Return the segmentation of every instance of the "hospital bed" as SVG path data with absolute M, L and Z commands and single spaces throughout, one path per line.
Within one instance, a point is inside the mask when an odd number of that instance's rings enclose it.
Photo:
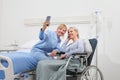
M 28 42 L 21 46 L 20 47 L 19 49 L 15 51 L 11 51 L 11 49 L 8 53 L 8 49 L 5 53 L 5 50 L 0 52 L 0 80 L 33 80 L 33 76 L 35 72 L 36 66 L 34 65 L 37 65 L 33 63 L 35 63 L 35 61 L 31 55 L 30 56 L 30 51 L 32 47 L 35 43 L 37 43 L 38 40 L 32 40 Z
M 29 55 L 29 53 L 21 52 L 10 52 L 8 53 L 4 53 L 2 54 L 1 52 L 0 57 L 0 80 L 15 80 L 13 79 L 18 80 L 23 80 L 21 79 L 26 78 L 25 80 L 29 80 L 27 78 L 32 77 L 31 73 L 32 74 L 33 74 L 32 71 L 34 71 L 36 67 L 34 63 L 35 63 L 35 62 L 32 56 Z M 33 80 L 31 79 L 33 78 L 29 79 L 30 80 Z

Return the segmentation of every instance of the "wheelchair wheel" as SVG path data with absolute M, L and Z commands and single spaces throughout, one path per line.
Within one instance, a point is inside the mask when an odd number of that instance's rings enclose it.
M 86 68 L 81 74 L 81 76 L 79 80 L 104 80 L 103 77 L 102 73 L 96 66 L 92 65 L 87 67 Z

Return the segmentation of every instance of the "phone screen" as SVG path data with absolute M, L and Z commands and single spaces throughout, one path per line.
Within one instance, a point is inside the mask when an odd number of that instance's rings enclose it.
M 50 21 L 51 17 L 52 16 L 47 16 L 46 19 L 46 21 Z

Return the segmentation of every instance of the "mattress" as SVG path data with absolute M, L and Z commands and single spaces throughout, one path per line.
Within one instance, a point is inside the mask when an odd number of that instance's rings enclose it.
M 11 52 L 9 53 L 1 53 L 0 55 L 3 55 L 8 57 L 12 60 L 13 64 L 13 66 L 14 74 L 15 74 L 23 72 L 32 70 L 36 69 L 37 61 L 32 57 L 30 53 L 26 52 Z M 6 61 L 8 60 L 1 60 L 1 64 L 5 67 L 7 68 L 9 65 L 10 64 Z M 1 70 L 0 73 L 1 75 Z

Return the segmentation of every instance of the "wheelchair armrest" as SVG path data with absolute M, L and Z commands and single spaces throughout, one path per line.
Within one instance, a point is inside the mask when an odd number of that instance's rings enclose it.
M 65 54 L 65 52 L 59 51 L 61 52 L 57 52 L 57 55 Z
M 83 65 L 85 60 L 85 65 L 87 65 L 87 53 L 85 52 L 83 53 L 73 53 L 68 59 L 67 64 L 66 62 L 66 67 L 67 67 L 71 59 L 80 59 L 80 64 Z
M 74 53 L 72 54 L 73 58 L 77 58 L 76 57 L 81 59 L 81 64 L 83 64 L 85 62 L 86 67 L 88 63 L 87 62 L 87 53 L 85 52 L 81 53 Z
M 83 56 L 87 56 L 87 53 L 85 52 L 81 53 L 74 53 L 71 55 L 76 56 L 76 55 Z

